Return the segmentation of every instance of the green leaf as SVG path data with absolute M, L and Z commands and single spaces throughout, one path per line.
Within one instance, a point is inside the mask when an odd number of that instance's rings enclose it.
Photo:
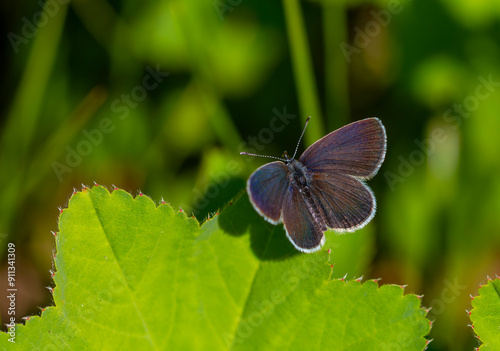
M 473 328 L 476 334 L 483 344 L 478 348 L 481 350 L 499 350 L 500 348 L 500 279 L 489 280 L 487 284 L 480 287 L 479 291 L 479 295 L 473 298 L 472 303 L 473 308 L 470 315 L 471 320 L 473 323 Z
M 115 190 L 110 194 L 104 187 L 96 186 L 73 194 L 67 209 L 61 213 L 56 241 L 54 306 L 45 308 L 40 316 L 31 317 L 24 325 L 16 325 L 15 349 L 136 350 L 254 350 L 297 349 L 376 350 L 386 349 L 423 350 L 428 342 L 424 337 L 431 329 L 417 295 L 404 295 L 402 287 L 391 285 L 379 287 L 375 281 L 360 282 L 331 279 L 333 257 L 325 250 L 312 254 L 303 254 L 294 249 L 284 234 L 282 226 L 274 226 L 261 219 L 253 210 L 246 196 L 242 196 L 219 215 L 207 221 L 200 228 L 197 221 L 163 203 L 157 207 L 151 199 L 142 195 L 135 198 L 123 190 Z M 9 334 L 0 333 L 0 346 L 7 347 Z

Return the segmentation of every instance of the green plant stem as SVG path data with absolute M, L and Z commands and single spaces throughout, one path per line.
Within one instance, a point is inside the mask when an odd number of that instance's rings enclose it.
M 348 64 L 339 45 L 343 42 L 347 42 L 346 19 L 346 13 L 344 4 L 340 4 L 329 2 L 323 2 L 323 31 L 325 54 L 325 108 L 327 119 L 327 126 L 328 130 L 334 130 L 348 123 L 349 117 L 348 69 Z
M 0 202 L 0 233 L 9 233 L 10 224 L 23 198 L 24 190 L 23 185 L 32 178 L 27 172 L 27 166 L 30 150 L 36 131 L 37 124 L 41 118 L 40 114 L 45 93 L 48 87 L 52 69 L 56 60 L 57 52 L 66 17 L 67 5 L 61 4 L 57 13 L 49 20 L 45 26 L 38 28 L 36 36 L 30 40 L 31 51 L 8 116 L 5 128 L 0 141 L 0 169 L 4 171 L 0 173 L 0 191 L 2 195 Z M 20 50 L 28 50 L 23 45 Z M 0 236 L 0 247 L 3 241 Z
M 307 129 L 305 137 L 307 146 L 311 144 L 323 136 L 323 125 L 314 75 L 314 71 L 312 66 L 307 38 L 298 0 L 283 0 L 284 9 L 293 67 L 302 120 L 305 121 L 308 116 L 314 117 Z

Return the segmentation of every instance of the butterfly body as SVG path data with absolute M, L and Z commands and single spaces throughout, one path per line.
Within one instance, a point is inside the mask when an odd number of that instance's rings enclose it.
M 292 184 L 298 187 L 301 193 L 309 192 L 309 186 L 311 183 L 312 177 L 310 173 L 304 165 L 299 161 L 295 160 L 291 160 L 287 165 L 290 173 L 290 180 Z
M 288 166 L 290 173 L 290 184 L 289 191 L 293 191 L 294 188 L 297 188 L 314 220 L 314 225 L 318 228 L 316 229 L 323 232 L 327 230 L 327 226 L 311 192 L 311 186 L 313 186 L 313 173 L 307 169 L 307 167 L 298 160 L 291 160 Z
M 324 232 L 330 229 L 340 232 L 351 232 L 364 226 L 374 217 L 376 206 L 375 198 L 371 189 L 363 182 L 376 174 L 385 157 L 386 143 L 385 128 L 377 118 L 368 118 L 348 125 L 330 133 L 310 146 L 297 160 L 292 157 L 269 163 L 258 168 L 250 177 L 247 183 L 247 191 L 253 207 L 268 221 L 274 224 L 283 222 L 287 236 L 297 249 L 304 252 L 313 252 L 319 250 L 325 242 Z

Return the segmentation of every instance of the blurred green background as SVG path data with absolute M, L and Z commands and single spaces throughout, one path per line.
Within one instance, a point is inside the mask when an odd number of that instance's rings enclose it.
M 58 207 L 65 207 L 74 188 L 95 183 L 124 189 L 136 195 L 141 191 L 159 202 L 162 197 L 176 209 L 180 208 L 202 221 L 244 190 L 246 178 L 265 160 L 238 155 L 243 150 L 278 156 L 286 149 L 291 153 L 307 116 L 312 116 L 301 151 L 324 134 L 352 121 L 377 115 L 387 127 L 388 155 L 378 175 L 369 182 L 377 197 L 378 213 L 367 229 L 373 240 L 369 267 L 364 278 L 382 278 L 381 283 L 408 285 L 405 291 L 423 295 L 423 306 L 433 307 L 428 316 L 434 321 L 429 350 L 468 350 L 477 345 L 466 310 L 470 309 L 470 294 L 476 295 L 479 284 L 496 275 L 500 266 L 500 137 L 500 4 L 497 0 L 341 1 L 273 1 L 228 0 L 120 1 L 51 0 L 44 2 L 1 2 L 2 32 L 0 115 L 0 234 L 2 259 L 0 289 L 6 291 L 6 243 L 17 244 L 17 315 L 27 316 L 50 304 L 51 269 L 55 243 L 49 231 L 57 231 Z M 6 299 L 0 299 L 3 322 L 6 317 Z

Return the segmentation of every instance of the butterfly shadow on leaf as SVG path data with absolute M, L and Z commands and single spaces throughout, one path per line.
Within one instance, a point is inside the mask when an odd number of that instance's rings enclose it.
M 220 228 L 230 235 L 239 236 L 244 235 L 248 232 L 250 232 L 251 247 L 255 255 L 262 260 L 280 260 L 288 258 L 294 255 L 301 254 L 293 246 L 287 238 L 282 224 L 274 225 L 265 221 L 254 209 L 250 203 L 246 192 L 242 193 L 235 198 L 232 205 L 226 207 L 221 213 L 219 217 L 219 224 Z

